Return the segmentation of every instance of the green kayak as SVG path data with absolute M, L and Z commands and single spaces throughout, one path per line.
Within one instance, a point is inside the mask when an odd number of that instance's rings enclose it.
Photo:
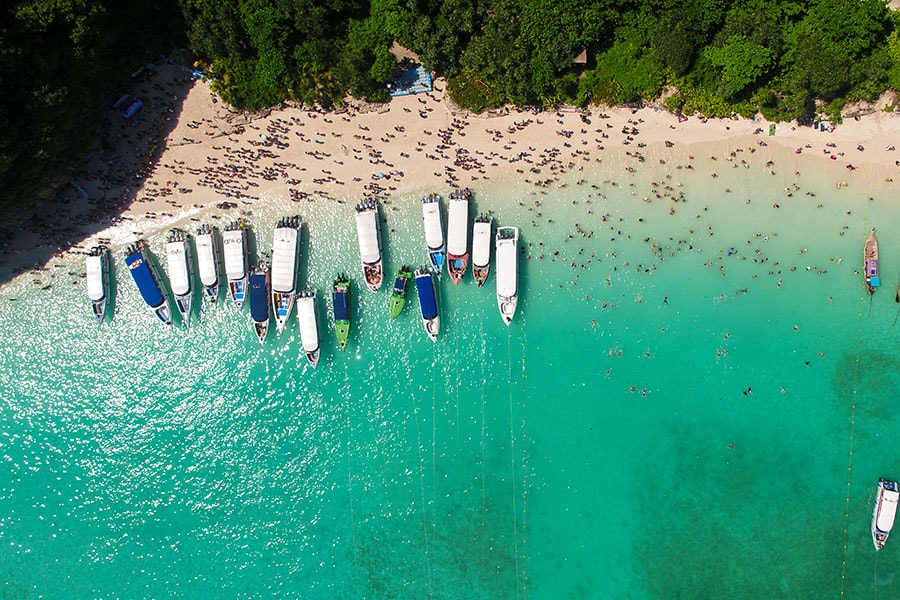
M 336 335 L 341 351 L 345 350 L 349 341 L 350 329 L 350 310 L 349 305 L 350 285 L 350 281 L 346 276 L 342 274 L 334 281 L 332 298 L 333 302 L 334 322 Z
M 405 305 L 407 290 L 408 292 L 409 283 L 412 278 L 412 270 L 407 266 L 402 266 L 398 272 L 390 298 L 390 315 L 392 320 L 397 318 L 401 313 Z

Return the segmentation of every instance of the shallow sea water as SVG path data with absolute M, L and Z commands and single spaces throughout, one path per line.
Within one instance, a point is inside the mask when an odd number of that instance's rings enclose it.
M 427 341 L 413 292 L 399 320 L 388 320 L 389 284 L 398 265 L 425 265 L 418 194 L 382 204 L 387 283 L 377 295 L 361 286 L 351 200 L 344 204 L 271 201 L 248 218 L 265 253 L 277 217 L 299 213 L 306 219 L 300 281 L 318 289 L 322 361 L 315 371 L 302 364 L 297 325 L 259 345 L 244 315 L 225 302 L 204 308 L 190 330 L 165 331 L 142 303 L 116 249 L 115 318 L 99 328 L 92 322 L 75 261 L 60 262 L 50 292 L 22 277 L 0 289 L 0 394 L 3 418 L 0 487 L 0 588 L 7 597 L 269 597 L 277 594 L 305 598 L 727 598 L 888 597 L 896 593 L 900 543 L 889 542 L 876 561 L 869 531 L 876 479 L 900 477 L 894 438 L 900 419 L 894 289 L 900 279 L 899 214 L 889 204 L 897 189 L 875 173 L 847 173 L 849 187 L 838 190 L 822 169 L 775 147 L 737 153 L 751 168 L 730 168 L 724 143 L 695 149 L 694 170 L 674 168 L 687 159 L 678 149 L 646 148 L 644 166 L 624 157 L 586 164 L 539 192 L 525 180 L 549 176 L 526 171 L 516 180 L 476 182 L 472 215 L 491 210 L 498 224 L 521 226 L 520 305 L 512 326 L 503 326 L 497 310 L 493 274 L 482 290 L 468 277 L 457 287 L 446 276 L 440 285 L 442 327 L 438 344 Z M 355 278 L 351 347 L 340 353 L 331 327 L 329 283 L 340 270 Z M 878 225 L 884 286 L 869 300 L 858 274 L 864 236 Z M 668 172 L 673 193 L 683 192 L 686 203 L 654 198 Z M 151 248 L 161 257 L 163 231 L 150 236 Z

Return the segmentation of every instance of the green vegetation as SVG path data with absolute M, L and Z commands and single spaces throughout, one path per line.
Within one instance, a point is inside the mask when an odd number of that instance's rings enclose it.
M 0 21 L 0 73 L 5 89 L 0 104 L 0 183 L 4 190 L 28 190 L 92 138 L 88 127 L 136 67 L 179 44 L 187 44 L 208 66 L 216 93 L 238 109 L 254 110 L 289 99 L 327 107 L 342 103 L 345 93 L 377 102 L 386 99 L 385 86 L 396 66 L 388 48 L 395 41 L 417 53 L 427 68 L 448 78 L 447 92 L 460 107 L 481 111 L 512 103 L 522 105 L 633 103 L 658 99 L 667 88 L 666 108 L 714 117 L 761 112 L 767 119 L 786 120 L 812 114 L 818 100 L 835 119 L 846 102 L 874 99 L 888 88 L 900 89 L 900 16 L 888 10 L 884 0 L 159 0 L 152 3 L 124 3 L 111 0 L 17 0 Z M 573 65 L 573 58 L 586 49 L 588 64 Z

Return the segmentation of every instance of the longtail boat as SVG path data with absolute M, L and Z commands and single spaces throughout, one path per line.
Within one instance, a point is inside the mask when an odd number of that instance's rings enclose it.
M 405 305 L 409 284 L 413 276 L 412 268 L 403 265 L 398 271 L 390 297 L 390 316 L 392 320 L 397 318 L 401 313 Z
M 864 249 L 864 263 L 865 281 L 869 294 L 873 294 L 876 288 L 880 286 L 878 247 L 877 240 L 875 236 L 875 229 L 873 228 L 866 239 Z
M 350 332 L 350 309 L 349 305 L 350 285 L 350 279 L 341 273 L 333 283 L 332 301 L 333 305 L 335 333 L 341 350 L 345 350 L 348 344 Z

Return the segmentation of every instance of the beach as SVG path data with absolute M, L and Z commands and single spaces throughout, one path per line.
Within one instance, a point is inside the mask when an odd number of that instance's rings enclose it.
M 148 110 L 129 125 L 113 111 L 106 147 L 70 178 L 71 208 L 21 228 L 1 268 L 22 272 L 0 289 L 0 341 L 0 397 L 4 398 L 4 477 L 0 477 L 0 539 L 9 545 L 5 588 L 21 596 L 158 597 L 300 595 L 306 598 L 705 598 L 715 589 L 734 599 L 892 595 L 900 568 L 895 538 L 876 556 L 869 527 L 877 478 L 897 478 L 895 450 L 900 411 L 896 330 L 900 213 L 895 208 L 897 115 L 876 112 L 825 131 L 759 121 L 680 119 L 652 108 L 461 116 L 436 92 L 392 101 L 388 106 L 324 114 L 288 107 L 251 117 L 231 114 L 174 65 L 166 65 L 138 91 Z M 245 219 L 252 231 L 251 260 L 266 255 L 277 219 L 298 213 L 303 221 L 298 284 L 316 290 L 321 359 L 316 370 L 305 364 L 296 320 L 260 345 L 247 315 L 222 292 L 216 303 L 201 300 L 190 326 L 165 327 L 150 313 L 122 261 L 123 246 L 144 237 L 150 256 L 161 257 L 166 230 Z M 398 319 L 388 318 L 389 284 L 374 294 L 363 283 L 352 207 L 364 196 L 378 197 L 386 285 L 401 265 L 426 265 L 420 197 L 470 186 L 470 215 L 488 213 L 497 225 L 519 226 L 518 309 L 509 327 L 498 313 L 495 270 L 480 289 L 468 273 L 459 285 L 436 279 L 442 330 L 434 344 L 424 332 L 414 291 Z M 102 240 L 113 248 L 110 318 L 98 328 L 84 293 L 83 252 Z M 351 277 L 351 336 L 346 352 L 336 342 L 330 286 L 339 272 Z M 874 227 L 881 243 L 882 288 L 868 295 L 861 276 L 863 240 Z
M 515 175 L 538 188 L 552 188 L 560 174 L 593 162 L 609 163 L 611 179 L 648 168 L 665 175 L 691 163 L 700 144 L 706 153 L 728 159 L 738 149 L 751 151 L 770 144 L 797 152 L 796 167 L 826 171 L 837 185 L 858 186 L 858 182 L 892 179 L 900 170 L 900 155 L 893 147 L 900 131 L 900 116 L 871 107 L 874 112 L 824 131 L 787 123 L 777 124 L 775 135 L 768 135 L 769 123 L 744 119 L 681 119 L 661 109 L 596 108 L 586 111 L 571 109 L 547 112 L 506 109 L 475 116 L 457 111 L 443 96 L 444 80 L 436 79 L 434 92 L 395 98 L 385 105 L 362 105 L 351 100 L 345 110 L 323 113 L 288 107 L 253 115 L 236 114 L 214 98 L 205 82 L 192 80 L 182 67 L 167 63 L 130 93 L 145 104 L 132 120 L 124 120 L 117 110 L 108 111 L 108 128 L 94 150 L 58 191 L 66 202 L 23 223 L 8 242 L 0 266 L 4 280 L 66 252 L 83 252 L 102 238 L 119 245 L 190 219 L 213 220 L 256 208 L 274 197 L 296 201 L 301 212 L 307 202 L 343 203 L 369 196 L 387 199 L 408 193 L 447 192 L 451 189 Z

